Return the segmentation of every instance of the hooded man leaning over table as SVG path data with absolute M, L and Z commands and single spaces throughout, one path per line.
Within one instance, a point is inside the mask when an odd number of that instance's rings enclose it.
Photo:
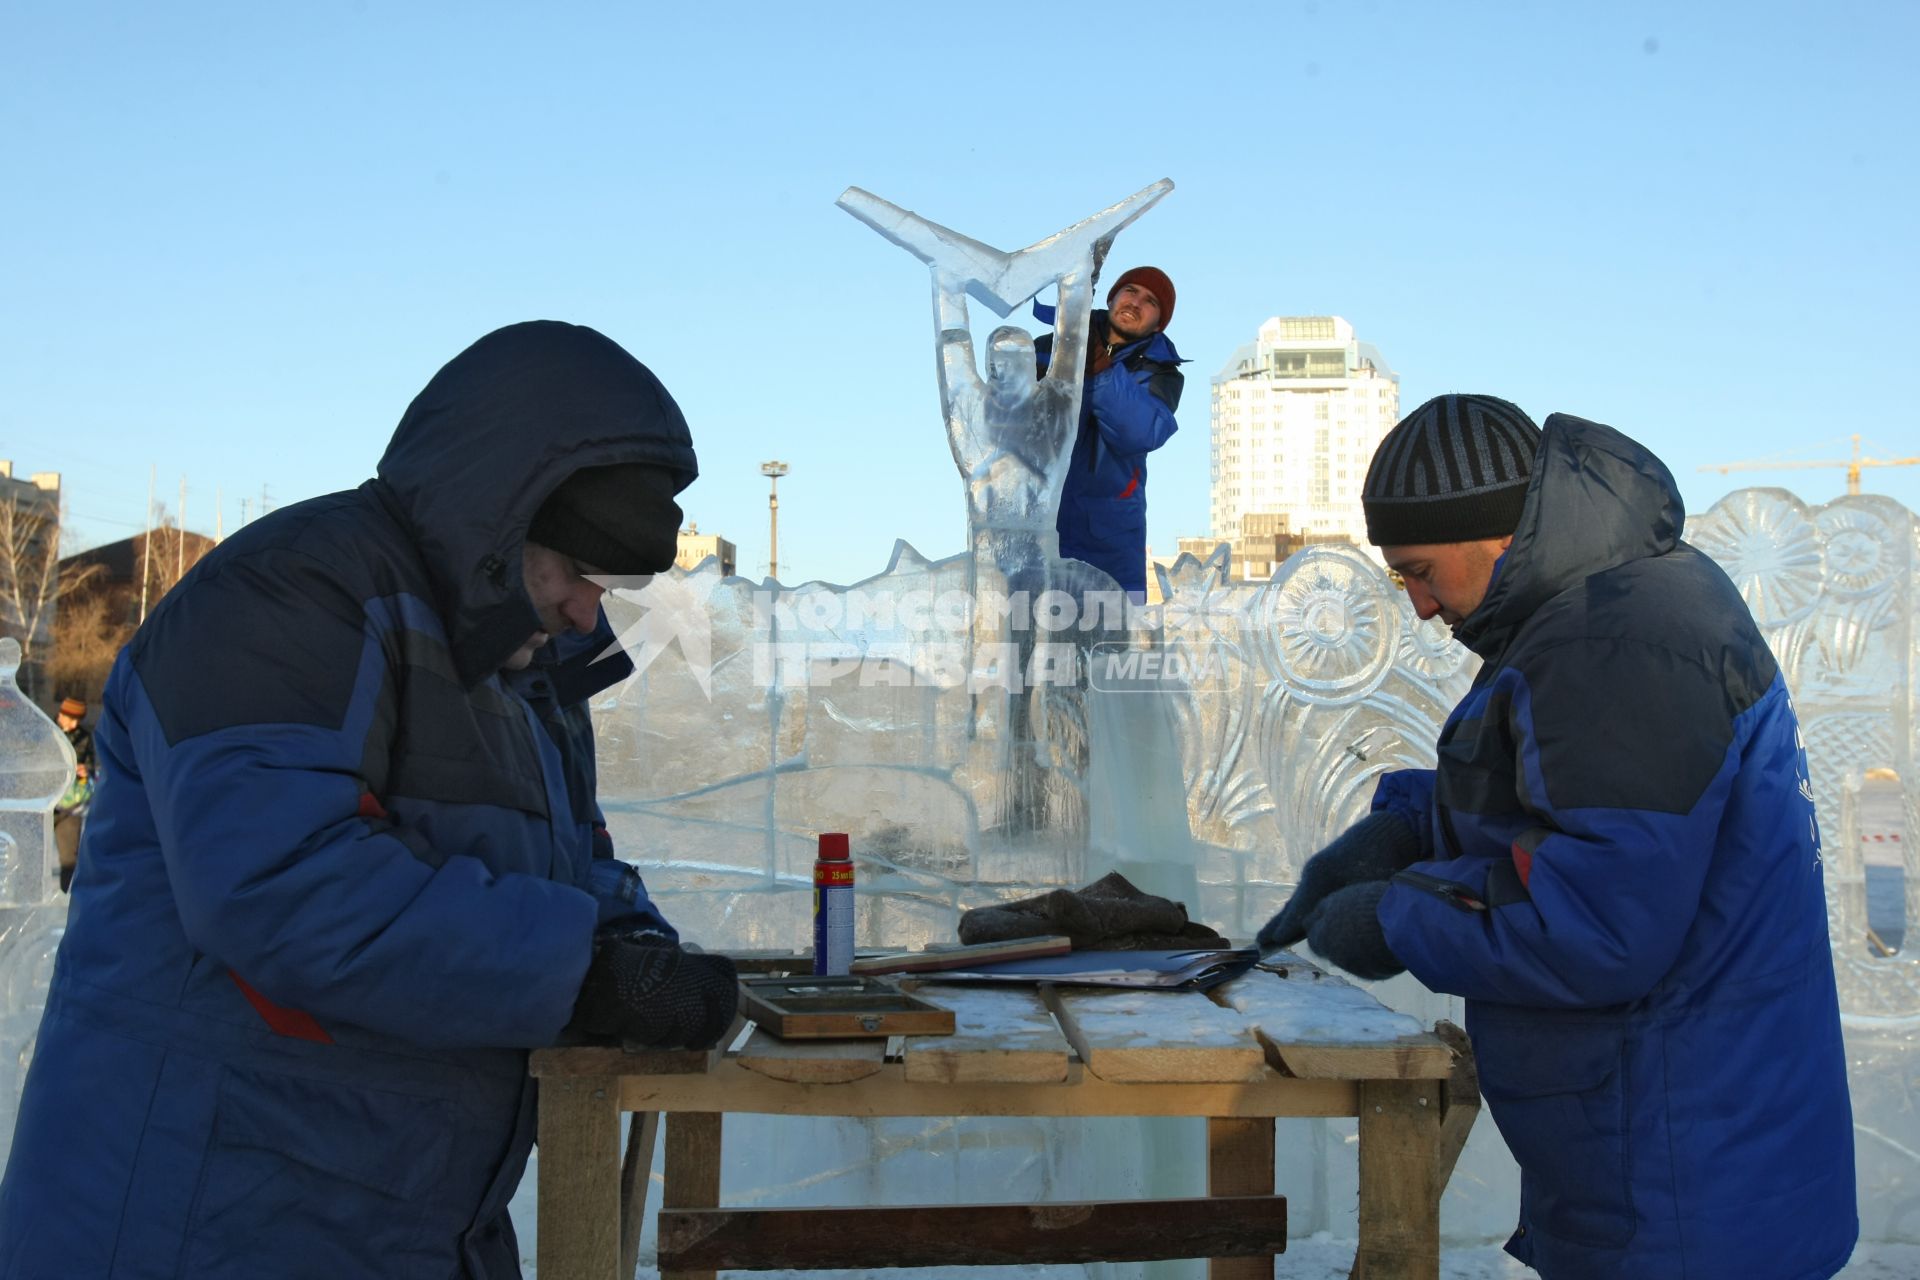
M 592 329 L 535 321 L 488 334 L 440 370 L 404 415 L 373 480 L 254 521 L 202 560 L 151 615 L 115 664 L 96 737 L 105 777 L 96 796 L 0 1199 L 0 1275 L 12 1280 L 121 1276 L 370 1278 L 517 1277 L 519 1251 L 507 1210 L 535 1132 L 527 1049 L 582 1035 L 693 1047 L 716 1042 L 734 1018 L 738 984 L 725 958 L 683 951 L 630 865 L 614 860 L 597 811 L 586 699 L 632 670 L 622 654 L 594 662 L 610 636 L 590 574 L 652 574 L 671 565 L 681 514 L 672 497 L 697 474 L 689 431 L 670 395 L 640 362 Z
M 1519 1224 L 1506 1249 L 1549 1280 L 1594 1276 L 1816 1280 L 1846 1264 L 1858 1233 L 1849 1100 L 1814 807 L 1795 713 L 1781 672 L 1736 588 L 1714 562 L 1680 539 L 1685 508 L 1666 465 L 1615 429 L 1568 415 L 1549 416 L 1543 433 L 1513 404 L 1483 395 L 1444 395 L 1416 408 L 1378 446 L 1363 488 L 1368 532 L 1424 619 L 1438 616 L 1484 663 L 1438 737 L 1438 769 L 1394 771 L 1379 780 L 1371 813 L 1306 862 L 1293 897 L 1259 935 L 1263 950 L 1308 941 L 1316 952 L 1364 979 L 1410 972 L 1431 990 L 1463 996 L 1486 1104 L 1523 1172 Z

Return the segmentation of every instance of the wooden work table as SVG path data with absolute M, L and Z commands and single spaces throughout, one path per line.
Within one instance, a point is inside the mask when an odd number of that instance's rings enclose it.
M 629 1280 L 634 1271 L 653 1149 L 664 1116 L 665 1170 L 658 1242 L 661 1280 L 692 1280 L 724 1270 L 896 1267 L 1209 1257 L 1213 1280 L 1270 1278 L 1286 1237 L 1285 1198 L 1274 1194 L 1274 1117 L 1358 1116 L 1359 1245 L 1352 1276 L 1366 1280 L 1437 1280 L 1439 1259 L 1438 1201 L 1480 1104 L 1465 1036 L 1446 1022 L 1429 1033 L 1346 982 L 1289 959 L 1278 971 L 1257 970 L 1205 994 L 920 984 L 917 993 L 955 1011 L 955 1035 L 832 1041 L 781 1041 L 746 1023 L 720 1051 L 639 1052 L 599 1047 L 550 1048 L 531 1057 L 540 1082 L 538 1267 L 541 1280 Z M 721 1140 L 725 1113 L 831 1116 L 1194 1116 L 1208 1120 L 1208 1197 L 1182 1200 L 745 1210 L 720 1207 Z M 622 1167 L 619 1113 L 634 1112 Z

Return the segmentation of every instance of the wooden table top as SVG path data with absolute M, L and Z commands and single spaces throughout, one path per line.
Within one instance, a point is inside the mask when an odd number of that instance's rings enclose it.
M 712 1051 L 632 1051 L 607 1046 L 540 1049 L 531 1056 L 534 1076 L 673 1076 L 713 1072 L 724 1063 L 776 1081 L 807 1085 L 846 1084 L 887 1071 L 909 1085 L 1055 1084 L 1091 1078 L 1110 1084 L 1207 1085 L 1249 1083 L 1279 1075 L 1322 1081 L 1446 1079 L 1453 1066 L 1454 1050 L 1410 1016 L 1388 1010 L 1369 993 L 1304 961 L 1282 956 L 1277 972 L 1259 968 L 1205 993 L 923 982 L 906 984 L 920 996 L 955 1012 L 954 1035 L 832 1040 L 782 1040 L 746 1023 L 723 1049 Z

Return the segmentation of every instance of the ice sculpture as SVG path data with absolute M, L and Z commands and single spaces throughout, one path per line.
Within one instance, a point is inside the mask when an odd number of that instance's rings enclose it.
M 64 734 L 19 690 L 15 680 L 22 652 L 16 639 L 0 637 L 0 908 L 32 905 L 42 901 L 57 878 L 52 836 L 52 810 L 74 774 L 74 756 Z
M 1915 585 L 1916 525 L 1913 513 L 1889 498 L 1858 494 L 1811 508 L 1782 489 L 1747 489 L 1731 495 L 1689 525 L 1690 539 L 1720 562 L 1741 588 L 1793 690 L 1825 842 L 1829 921 L 1848 1052 L 1855 1124 L 1863 1240 L 1920 1241 L 1920 1122 L 1909 1084 L 1920 1067 L 1920 948 L 1883 954 L 1868 933 L 1868 891 L 1859 800 L 1868 771 L 1880 772 L 1901 791 L 1905 822 L 1892 834 L 1906 899 L 1892 906 L 1909 921 L 1920 920 L 1920 860 L 1906 834 L 1916 832 L 1916 778 L 1920 778 L 1920 686 L 1914 667 L 1920 652 Z
M 22 652 L 15 638 L 0 638 L 0 1142 L 9 1145 L 27 1064 L 50 983 L 53 958 L 66 918 L 66 898 L 58 892 L 58 866 L 52 832 L 52 810 L 74 775 L 74 755 L 64 733 L 21 693 L 15 679 Z
M 1115 236 L 1172 189 L 1165 180 L 1014 254 L 996 250 L 854 187 L 843 194 L 838 205 L 926 263 L 931 271 L 940 393 L 949 444 L 966 489 L 970 553 L 965 586 L 973 620 L 962 646 L 961 665 L 969 673 L 1002 665 L 1008 678 L 971 689 L 969 789 L 991 842 L 1006 852 L 1032 853 L 1043 843 L 1071 859 L 1087 836 L 1084 782 L 1088 709 L 1078 676 L 1085 648 L 1116 629 L 1078 627 L 1079 646 L 1056 634 L 1043 641 L 1030 609 L 1044 601 L 1061 601 L 1077 616 L 1089 591 L 1111 593 L 1115 585 L 1079 564 L 1059 562 L 1054 519 L 1078 422 L 1081 384 L 1077 376 L 1037 378 L 1033 337 L 1017 326 L 1002 326 L 991 334 L 985 377 L 977 367 L 965 298 L 969 293 L 1003 317 L 1051 285 L 1060 291 L 1053 368 L 1079 371 L 1089 331 L 1096 277 Z M 1036 680 L 1036 664 L 1072 679 Z M 1011 602 L 1011 610 L 980 607 L 987 601 Z
M 984 374 L 977 368 L 965 306 L 969 294 L 1003 315 L 1047 284 L 1060 284 L 1057 368 L 1079 368 L 1097 271 L 1112 235 L 1168 188 L 1160 184 L 1020 254 L 1003 254 L 854 189 L 841 204 L 930 266 L 943 419 L 964 491 L 969 537 L 963 553 L 932 563 L 902 543 L 885 573 L 847 588 L 722 580 L 712 563 L 683 578 L 691 591 L 616 592 L 607 603 L 618 627 L 684 642 L 649 652 L 643 675 L 599 705 L 603 802 L 618 846 L 640 861 L 684 932 L 713 946 L 803 946 L 814 831 L 849 830 L 861 863 L 858 943 L 900 945 L 952 939 L 960 909 L 1121 869 L 1143 886 L 1182 898 L 1207 923 L 1247 936 L 1279 905 L 1299 860 L 1365 809 L 1374 777 L 1389 768 L 1430 763 L 1438 722 L 1472 677 L 1468 656 L 1438 624 L 1421 624 L 1372 560 L 1352 548 L 1318 548 L 1289 562 L 1270 584 L 1231 583 L 1225 553 L 1161 570 L 1163 608 L 1130 616 L 1114 582 L 1058 555 L 1053 518 L 1079 408 L 1076 380 L 1035 379 L 1031 338 L 1011 327 L 991 335 Z M 979 1197 L 985 1185 L 1037 1200 L 1199 1192 L 1204 1181 L 1199 1128 L 1181 1123 L 742 1121 L 786 1126 L 749 1166 L 727 1169 L 728 1198 L 817 1202 Z M 1350 1200 L 1339 1124 L 1299 1120 L 1283 1143 L 1283 1182 L 1304 1189 L 1295 1217 L 1304 1232 L 1337 1227 Z M 1466 1226 L 1477 1239 L 1505 1229 L 1515 1196 L 1503 1182 L 1492 1219 Z M 1105 655 L 1154 657 L 1153 671 L 1101 679 Z M 1459 1012 L 1411 988 L 1423 1018 Z M 698 620 L 658 622 L 693 599 L 706 602 Z

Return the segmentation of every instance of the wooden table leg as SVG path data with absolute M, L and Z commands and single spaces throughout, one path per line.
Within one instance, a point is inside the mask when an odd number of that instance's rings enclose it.
M 544 1077 L 540 1084 L 538 1131 L 538 1270 L 543 1280 L 616 1280 L 619 1255 L 620 1200 L 618 1172 L 619 1138 L 616 1085 L 609 1077 Z
M 719 1204 L 723 1115 L 719 1113 L 674 1112 L 666 1119 L 663 1201 L 664 1209 L 716 1208 Z M 661 1270 L 661 1280 L 716 1280 L 714 1270 Z
M 1452 1073 L 1443 1086 L 1440 1142 L 1435 1170 L 1434 1196 L 1436 1201 L 1442 1196 L 1482 1105 L 1478 1083 L 1477 1068 L 1466 1032 L 1454 1024 L 1443 1020 L 1435 1024 L 1434 1031 L 1455 1053 Z
M 1359 1087 L 1359 1243 L 1352 1280 L 1437 1280 L 1439 1273 L 1438 1199 L 1434 1187 L 1441 1146 L 1439 1081 L 1363 1081 Z
M 620 1280 L 631 1280 L 636 1272 L 653 1154 L 660 1122 L 660 1113 L 651 1111 L 632 1113 L 620 1183 Z
M 1209 1196 L 1273 1195 L 1275 1182 L 1275 1124 L 1272 1118 L 1211 1118 L 1207 1121 L 1208 1161 L 1207 1192 Z M 1274 1273 L 1274 1255 L 1254 1257 L 1210 1259 L 1208 1280 L 1272 1280 Z

